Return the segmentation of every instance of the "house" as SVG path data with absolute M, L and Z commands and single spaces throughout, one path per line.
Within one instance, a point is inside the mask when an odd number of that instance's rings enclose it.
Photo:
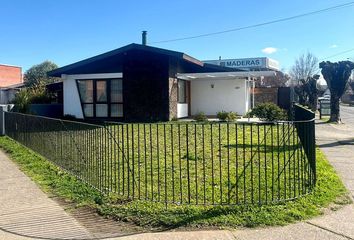
M 23 83 L 22 71 L 21 67 L 14 66 L 2 64 L 0 64 L 0 104 L 6 104 L 10 103 L 13 99 L 16 93 L 22 88 L 24 84 Z
M 12 85 L 5 87 L 0 87 L 0 104 L 8 104 L 12 102 L 13 99 L 14 101 L 15 96 L 24 86 L 24 84 L 23 83 L 19 83 L 17 84 Z
M 164 121 L 179 118 L 189 117 L 201 112 L 211 116 L 222 110 L 236 112 L 242 115 L 249 111 L 252 105 L 251 90 L 253 83 L 251 77 L 254 73 L 226 67 L 205 63 L 184 53 L 138 44 L 131 44 L 112 51 L 93 57 L 59 68 L 48 73 L 51 77 L 61 77 L 63 84 L 63 93 L 64 115 L 71 115 L 77 118 L 89 120 L 93 119 L 123 121 Z
M 18 84 L 23 83 L 22 71 L 21 67 L 14 66 L 2 64 L 0 64 L 0 87 L 9 87 L 9 86 Z
M 241 58 L 229 59 L 221 59 L 221 57 L 217 60 L 208 60 L 203 62 L 232 68 L 237 68 L 243 70 L 255 72 L 260 71 L 270 71 L 274 73 L 270 75 L 266 74 L 254 79 L 255 83 L 255 87 L 252 92 L 252 94 L 254 97 L 254 104 L 256 105 L 262 103 L 273 103 L 286 110 L 290 109 L 293 99 L 293 90 L 285 85 L 288 80 L 289 82 L 289 76 L 285 73 L 280 70 L 279 62 L 273 59 L 266 57 Z

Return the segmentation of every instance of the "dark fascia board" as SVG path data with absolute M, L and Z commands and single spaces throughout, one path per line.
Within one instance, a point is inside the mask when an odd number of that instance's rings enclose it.
M 166 55 L 177 58 L 185 60 L 203 67 L 204 63 L 184 53 L 170 50 L 159 48 L 143 45 L 133 43 L 125 46 L 105 53 L 68 65 L 54 70 L 47 73 L 48 76 L 53 77 L 59 77 L 69 71 L 82 66 L 101 60 L 132 50 L 141 50 L 158 54 Z
M 201 61 L 186 54 L 183 54 L 183 59 L 192 63 L 196 64 L 200 66 L 204 66 L 204 63 Z

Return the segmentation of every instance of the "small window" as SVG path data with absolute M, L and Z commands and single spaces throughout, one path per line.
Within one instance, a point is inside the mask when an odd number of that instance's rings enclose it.
M 93 105 L 94 104 L 83 104 L 83 110 L 85 117 L 92 117 L 94 116 Z
M 103 81 L 99 80 L 101 81 L 96 81 L 96 101 L 99 102 L 107 102 L 107 81 Z
M 78 80 L 77 83 L 78 83 L 78 87 L 80 94 L 80 98 L 82 103 L 93 103 L 93 81 L 91 80 Z
M 123 117 L 123 104 L 111 104 L 111 117 Z
M 186 103 L 186 81 L 182 80 L 178 80 L 178 102 L 181 103 Z
M 112 79 L 111 82 L 111 102 L 121 102 L 123 101 L 122 86 L 122 80 L 120 79 Z
M 108 117 L 108 104 L 96 104 L 96 117 Z

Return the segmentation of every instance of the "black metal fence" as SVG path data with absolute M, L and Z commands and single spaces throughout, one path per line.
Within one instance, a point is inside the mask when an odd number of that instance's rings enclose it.
M 293 199 L 311 192 L 315 184 L 316 177 L 315 170 L 314 120 L 291 122 L 261 123 L 180 123 L 127 124 L 107 123 L 103 126 L 14 113 L 5 113 L 6 134 L 10 137 L 42 155 L 49 160 L 102 192 L 116 194 L 127 200 L 142 200 L 181 204 L 208 205 L 265 204 Z

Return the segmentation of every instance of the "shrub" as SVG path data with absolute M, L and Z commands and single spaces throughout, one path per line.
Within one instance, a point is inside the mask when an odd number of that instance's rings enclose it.
M 222 111 L 217 113 L 217 118 L 221 121 L 235 121 L 237 118 L 237 113 L 230 111 L 231 112 Z
M 250 111 L 247 115 L 251 117 L 255 116 L 259 118 L 264 121 L 272 121 L 283 120 L 287 120 L 287 115 L 285 111 L 273 103 L 263 103 L 258 105 Z
M 217 118 L 221 121 L 226 121 L 228 117 L 228 112 L 224 111 L 219 112 L 217 114 Z
M 228 114 L 228 118 L 227 116 L 228 121 L 235 121 L 237 118 L 237 113 L 235 112 L 230 111 Z
M 46 90 L 46 88 L 44 84 L 39 84 L 32 87 L 22 89 L 22 90 L 17 93 L 16 93 L 15 97 L 12 102 L 15 106 L 15 111 L 21 112 L 24 113 L 29 113 L 29 105 L 31 104 L 35 104 L 50 103 L 52 98 Z
M 200 122 L 208 121 L 208 120 L 204 112 L 200 112 L 196 114 L 193 118 L 195 121 Z
M 12 101 L 13 104 L 15 104 L 14 109 L 16 111 L 24 113 L 28 113 L 29 112 L 30 94 L 28 90 L 29 89 L 24 89 L 16 93 L 15 97 Z

